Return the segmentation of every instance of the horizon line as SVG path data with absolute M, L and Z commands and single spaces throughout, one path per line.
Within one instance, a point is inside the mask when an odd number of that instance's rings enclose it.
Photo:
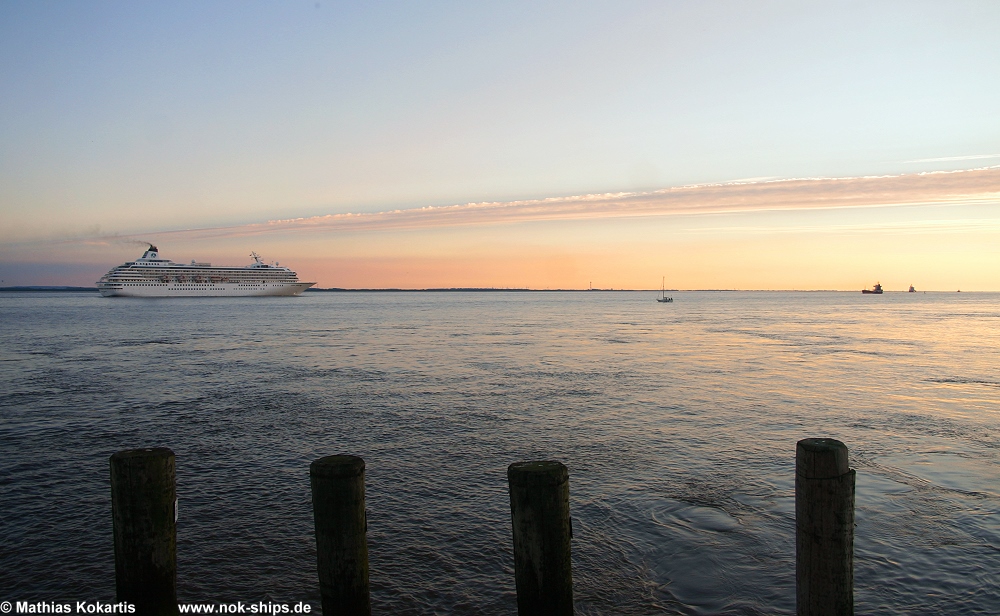
M 449 287 L 403 288 L 393 287 L 371 288 L 311 287 L 303 293 L 330 292 L 503 292 L 567 292 L 571 293 L 588 292 L 609 292 L 654 293 L 662 291 L 677 293 L 710 292 L 714 293 L 729 292 L 770 292 L 783 293 L 787 292 L 806 293 L 860 293 L 862 290 L 846 289 L 752 289 L 730 288 L 682 289 L 573 288 L 558 288 L 554 289 L 521 287 Z M 32 291 L 45 292 L 97 292 L 97 287 L 66 285 L 16 285 L 0 287 L 0 292 L 28 292 Z M 996 290 L 963 291 L 959 288 L 954 291 L 948 290 L 929 289 L 912 292 L 916 294 L 925 293 L 996 293 Z M 885 294 L 901 293 L 909 295 L 909 290 L 884 290 Z M 154 297 L 136 299 L 163 299 Z

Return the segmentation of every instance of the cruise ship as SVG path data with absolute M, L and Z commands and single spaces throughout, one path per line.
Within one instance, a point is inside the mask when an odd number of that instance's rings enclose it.
M 193 261 L 189 264 L 179 264 L 159 257 L 157 248 L 151 244 L 141 258 L 114 268 L 97 282 L 97 287 L 102 296 L 151 297 L 217 297 L 284 296 L 298 295 L 316 283 L 299 281 L 296 273 L 288 268 L 264 263 L 256 253 L 251 253 L 254 262 L 246 266 L 214 266 Z

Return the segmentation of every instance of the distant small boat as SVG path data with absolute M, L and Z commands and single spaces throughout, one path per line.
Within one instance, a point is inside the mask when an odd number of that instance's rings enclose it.
M 909 287 L 908 292 L 911 293 L 915 293 L 916 291 L 913 285 L 911 284 Z
M 657 298 L 657 302 L 662 303 L 672 303 L 673 300 L 672 297 L 665 295 L 665 276 L 661 281 L 661 295 Z
M 863 289 L 862 292 L 864 294 L 882 294 L 883 290 L 880 283 L 876 283 L 873 289 Z

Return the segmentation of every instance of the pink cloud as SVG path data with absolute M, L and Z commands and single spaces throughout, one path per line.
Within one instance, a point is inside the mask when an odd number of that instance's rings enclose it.
M 801 210 L 933 204 L 967 203 L 976 200 L 1000 198 L 1000 170 L 1000 166 L 973 170 L 884 176 L 750 181 L 685 186 L 640 193 L 609 193 L 509 202 L 489 202 L 395 210 L 371 213 L 347 213 L 279 220 L 238 226 L 150 233 L 143 237 L 181 237 L 190 239 L 249 236 L 283 232 L 332 230 L 349 231 L 403 229 L 425 229 L 458 226 L 506 224 L 533 221 L 574 220 L 786 210 Z

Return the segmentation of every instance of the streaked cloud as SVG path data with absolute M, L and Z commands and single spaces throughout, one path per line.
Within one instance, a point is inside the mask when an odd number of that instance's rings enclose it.
M 975 160 L 995 159 L 1000 158 L 1000 154 L 983 154 L 981 155 L 972 155 L 919 159 L 904 161 L 904 163 L 920 163 L 945 162 Z
M 955 219 L 907 220 L 906 221 L 874 222 L 867 221 L 861 224 L 786 225 L 727 226 L 723 228 L 710 227 L 684 230 L 686 234 L 718 236 L 724 234 L 732 236 L 739 235 L 798 235 L 822 233 L 827 235 L 844 234 L 862 234 L 925 235 L 932 232 L 936 235 L 979 233 L 987 232 L 1000 234 L 1000 219 L 961 218 Z
M 143 234 L 143 239 L 174 238 L 194 239 L 247 236 L 294 232 L 393 230 L 510 224 L 537 221 L 561 221 L 753 212 L 926 205 L 966 204 L 1000 200 L 1000 166 L 972 170 L 883 176 L 773 180 L 754 180 L 683 186 L 648 192 L 629 192 L 594 194 L 508 202 L 487 202 L 403 209 L 371 213 L 343 213 L 279 220 L 237 226 L 169 231 Z

